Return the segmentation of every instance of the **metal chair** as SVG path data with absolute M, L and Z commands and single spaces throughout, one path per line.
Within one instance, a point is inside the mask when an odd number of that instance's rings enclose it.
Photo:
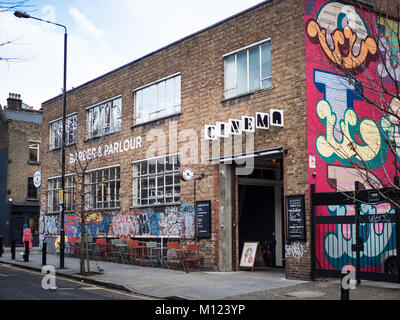
M 166 265 L 167 268 L 170 268 L 175 265 L 179 265 L 179 260 L 178 255 L 176 251 L 179 247 L 179 243 L 177 242 L 168 242 L 167 245 L 167 255 L 163 257 L 163 261 L 164 265 Z
M 144 258 L 147 263 L 152 267 L 155 265 L 157 265 L 159 261 L 158 258 L 157 250 L 154 249 L 157 248 L 157 242 L 147 242 L 146 245 L 146 252 Z
M 191 264 L 195 264 L 197 266 L 197 270 L 200 270 L 200 245 L 198 244 L 191 244 L 186 247 L 186 251 L 185 256 L 184 258 L 180 260 L 182 265 L 185 272 L 189 273 L 189 267 Z
M 129 261 L 132 265 L 133 261 L 134 263 L 138 262 L 142 265 L 142 261 L 141 256 L 139 251 L 140 245 L 139 246 L 139 241 L 135 240 L 131 240 L 133 241 L 128 241 L 128 251 Z

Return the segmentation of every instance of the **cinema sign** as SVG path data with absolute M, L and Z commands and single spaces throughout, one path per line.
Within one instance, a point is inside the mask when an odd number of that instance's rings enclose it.
M 284 115 L 282 110 L 271 109 L 269 113 L 265 113 L 257 112 L 255 117 L 246 116 L 242 116 L 242 120 L 233 119 L 229 119 L 229 122 L 217 122 L 216 125 L 205 125 L 204 139 L 208 140 L 216 140 L 219 138 L 229 138 L 230 135 L 242 135 L 243 132 L 247 132 L 254 133 L 256 129 L 269 130 L 271 126 L 284 127 Z

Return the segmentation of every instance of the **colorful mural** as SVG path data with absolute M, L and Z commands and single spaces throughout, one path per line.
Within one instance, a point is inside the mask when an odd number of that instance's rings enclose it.
M 149 208 L 143 209 L 135 209 L 125 213 L 117 210 L 112 211 L 96 212 L 90 213 L 85 220 L 86 231 L 89 236 L 93 237 L 101 235 L 123 238 L 158 238 L 162 237 L 167 238 L 185 238 L 189 239 L 195 237 L 195 211 L 193 205 L 189 204 L 184 204 L 180 207 L 176 206 L 170 207 Z M 54 237 L 59 234 L 60 226 L 58 215 L 45 215 L 43 212 L 40 217 L 40 230 L 43 240 L 45 237 Z M 68 238 L 80 237 L 81 233 L 81 227 L 78 216 L 71 214 L 65 214 L 65 233 Z
M 367 173 L 372 179 L 372 184 L 377 188 L 389 186 L 395 174 L 394 162 L 400 158 L 399 120 L 395 117 L 387 117 L 362 98 L 364 96 L 378 103 L 390 98 L 386 95 L 377 95 L 366 79 L 375 80 L 379 83 L 383 81 L 387 90 L 395 89 L 389 77 L 395 75 L 400 79 L 399 60 L 392 57 L 400 55 L 397 38 L 392 31 L 397 22 L 376 16 L 372 13 L 338 1 L 305 0 L 305 25 L 308 138 L 308 155 L 316 159 L 315 168 L 309 168 L 309 184 L 316 184 L 316 192 L 334 192 L 336 187 L 345 191 L 354 191 L 355 181 L 359 181 L 364 189 L 369 187 L 364 177 Z M 325 229 L 321 227 L 318 231 L 320 237 L 317 241 L 317 254 L 322 256 L 332 269 L 341 269 L 348 264 L 355 264 L 356 254 L 352 249 L 355 239 L 355 225 L 336 225 Z M 361 253 L 361 268 L 365 270 L 381 271 L 383 260 L 394 252 L 395 234 L 394 223 L 363 223 L 360 228 L 360 235 L 367 250 Z M 323 216 L 351 216 L 355 214 L 354 206 L 331 206 L 317 209 L 316 214 Z M 394 210 L 389 204 L 361 205 L 362 216 L 393 214 Z M 392 112 L 400 115 L 400 101 L 394 98 L 390 104 Z M 388 150 L 387 137 L 396 143 L 396 157 Z M 348 74 L 355 76 L 358 81 L 349 81 Z M 379 44 L 376 38 L 375 34 L 379 34 Z M 349 72 L 344 74 L 343 67 Z M 380 52 L 385 60 L 380 59 Z

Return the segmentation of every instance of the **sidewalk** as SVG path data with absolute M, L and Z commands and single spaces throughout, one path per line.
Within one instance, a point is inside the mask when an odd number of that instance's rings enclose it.
M 90 261 L 91 271 L 102 273 L 87 277 L 79 276 L 79 259 L 65 257 L 65 269 L 59 269 L 59 256 L 47 254 L 47 264 L 55 266 L 57 275 L 66 276 L 85 281 L 152 297 L 159 299 L 217 300 L 234 295 L 242 295 L 277 288 L 282 288 L 304 283 L 303 281 L 287 280 L 282 270 L 268 272 L 264 271 L 250 272 L 245 271 L 224 273 L 220 272 L 192 272 L 188 273 L 178 270 L 145 267 L 96 261 Z M 11 252 L 6 249 L 0 263 L 12 264 L 40 271 L 42 267 L 42 254 L 37 248 L 33 249 L 29 257 L 29 262 L 23 262 L 20 253 L 23 249 L 18 247 L 15 260 L 11 260 Z
M 65 269 L 59 270 L 59 256 L 47 254 L 47 264 L 55 266 L 57 274 L 92 283 L 144 295 L 158 299 L 218 300 L 340 300 L 340 283 L 338 279 L 310 282 L 291 280 L 285 279 L 284 270 L 259 271 L 251 272 L 244 271 L 223 273 L 219 272 L 194 272 L 186 273 L 182 271 L 158 268 L 152 268 L 95 261 L 91 261 L 91 271 L 100 273 L 87 277 L 79 276 L 79 259 L 65 257 Z M 363 281 L 361 285 L 350 292 L 350 300 L 400 300 L 400 284 Z M 34 248 L 30 254 L 29 262 L 23 262 L 20 253 L 23 249 L 18 247 L 15 260 L 11 260 L 11 253 L 7 248 L 1 259 L 0 263 L 12 264 L 40 271 L 42 267 L 42 255 L 38 248 Z

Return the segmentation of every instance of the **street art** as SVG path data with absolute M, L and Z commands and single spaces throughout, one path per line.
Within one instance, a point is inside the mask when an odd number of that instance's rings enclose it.
M 377 21 L 377 25 L 380 30 L 379 43 L 379 49 L 384 60 L 379 62 L 377 66 L 377 74 L 380 76 L 384 83 L 389 83 L 394 79 L 398 84 L 400 81 L 400 55 L 398 38 L 396 34 L 398 29 L 398 23 L 392 20 L 378 16 Z
M 310 248 L 310 245 L 308 241 L 306 244 L 302 244 L 298 241 L 297 241 L 287 245 L 286 246 L 285 250 L 286 254 L 286 258 L 292 257 L 296 259 L 300 259 L 306 255 Z
M 138 228 L 136 222 L 136 221 L 132 215 L 124 214 L 119 214 L 112 217 L 112 224 L 111 222 L 112 227 L 111 227 L 113 235 L 120 238 L 133 238 L 136 236 Z
M 305 0 L 306 75 L 307 89 L 308 152 L 310 157 L 315 157 L 315 167 L 309 169 L 309 184 L 316 184 L 317 192 L 354 191 L 355 180 L 360 182 L 363 189 L 371 189 L 365 178 L 369 176 L 374 187 L 381 188 L 389 185 L 395 174 L 395 161 L 400 159 L 400 141 L 399 122 L 397 117 L 374 111 L 370 105 L 361 98 L 377 99 L 377 95 L 365 84 L 365 79 L 376 78 L 390 84 L 389 80 L 400 79 L 400 69 L 398 63 L 400 56 L 396 22 L 375 15 L 339 1 Z M 361 269 L 382 272 L 382 260 L 394 252 L 395 232 L 393 223 L 387 223 L 389 214 L 394 212 L 390 204 L 383 203 L 374 205 L 361 205 L 361 215 L 376 223 L 360 223 L 360 235 L 366 250 L 361 253 Z M 319 234 L 320 238 L 316 240 L 320 253 L 333 269 L 340 270 L 349 263 L 355 265 L 355 252 L 351 248 L 356 242 L 355 224 L 349 225 L 344 224 L 330 226 L 329 230 L 321 228 Z M 316 214 L 322 216 L 355 216 L 355 206 L 329 206 L 316 208 Z M 286 247 L 288 256 L 302 257 L 306 250 L 299 244 Z M 391 113 L 400 115 L 400 101 L 393 99 L 390 104 Z M 359 82 L 350 81 L 341 71 L 344 66 Z M 392 155 L 387 145 L 387 138 L 395 145 L 396 156 Z M 378 32 L 373 28 L 378 28 L 380 36 L 378 43 L 372 36 Z M 319 168 L 320 174 L 315 176 L 315 168 Z
M 330 61 L 336 64 L 352 70 L 355 72 L 362 72 L 364 66 L 368 67 L 369 62 L 376 59 L 378 51 L 377 45 L 374 39 L 370 37 L 369 27 L 353 6 L 348 5 L 335 1 L 331 1 L 322 6 L 315 20 L 310 20 L 306 26 L 307 34 L 313 43 L 319 43 L 321 48 Z

